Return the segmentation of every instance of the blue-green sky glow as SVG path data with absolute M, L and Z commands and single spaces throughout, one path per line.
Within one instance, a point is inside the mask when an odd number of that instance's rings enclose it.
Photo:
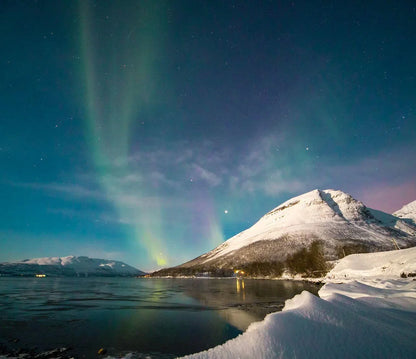
M 261 215 L 291 197 L 316 188 L 340 188 L 375 208 L 391 212 L 416 198 L 416 137 L 416 7 L 413 1 L 388 2 L 262 1 L 4 1 L 0 6 L 1 49 L 0 116 L 0 196 L 3 210 L 0 219 L 0 261 L 46 256 L 83 255 L 123 260 L 144 270 L 179 264 L 202 254 L 254 223 Z

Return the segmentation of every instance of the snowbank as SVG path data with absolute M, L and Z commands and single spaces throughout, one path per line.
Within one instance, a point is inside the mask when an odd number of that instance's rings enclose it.
M 406 250 L 369 254 L 351 255 L 341 260 L 329 275 L 329 282 L 319 292 L 319 298 L 306 291 L 287 301 L 282 312 L 270 314 L 262 322 L 254 323 L 240 336 L 210 350 L 184 357 L 197 359 L 256 358 L 409 358 L 414 358 L 416 353 L 416 282 L 411 278 L 400 278 L 401 272 L 414 272 L 416 264 L 416 247 Z M 346 283 L 333 283 L 334 279 L 338 280 L 348 278 Z
M 416 273 L 416 247 L 406 249 L 384 252 L 370 253 L 349 255 L 341 260 L 327 275 L 327 281 L 354 279 L 358 280 L 363 279 L 386 278 L 397 278 L 403 273 L 407 274 L 412 273 Z

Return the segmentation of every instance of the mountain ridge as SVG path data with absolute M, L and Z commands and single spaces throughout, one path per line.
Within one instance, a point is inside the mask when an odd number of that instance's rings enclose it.
M 409 223 L 416 225 L 416 200 L 405 205 L 400 209 L 399 210 L 394 212 L 393 215 L 400 218 Z
M 133 276 L 146 274 L 144 272 L 121 261 L 93 258 L 83 256 L 67 256 L 65 257 L 45 257 L 20 260 L 22 261 L 6 262 L 0 263 L 0 275 L 21 276 L 33 276 L 37 274 L 44 274 L 50 276 L 100 276 Z
M 366 207 L 362 202 L 355 199 L 350 195 L 340 190 L 321 190 L 317 189 L 289 199 L 265 214 L 254 225 L 232 237 L 214 249 L 192 260 L 172 268 L 171 273 L 191 273 L 201 271 L 212 272 L 224 270 L 229 273 L 235 269 L 254 263 L 264 264 L 268 263 L 270 267 L 281 265 L 285 266 L 299 252 L 311 249 L 314 242 L 319 242 L 322 247 L 322 255 L 328 260 L 335 260 L 346 254 L 361 252 L 370 252 L 394 249 L 398 247 L 404 248 L 416 245 L 416 226 L 395 216 Z M 170 275 L 168 269 L 157 273 Z

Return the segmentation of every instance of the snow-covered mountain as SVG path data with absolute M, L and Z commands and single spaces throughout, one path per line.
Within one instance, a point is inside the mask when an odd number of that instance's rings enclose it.
M 27 259 L 21 261 L 5 263 L 0 263 L 0 275 L 4 275 L 33 276 L 37 274 L 44 274 L 54 276 L 132 276 L 145 274 L 143 272 L 131 266 L 119 261 L 91 258 L 84 256 L 68 256 L 66 257 L 51 257 Z
M 336 190 L 321 190 L 317 189 L 291 199 L 270 211 L 251 227 L 231 238 L 213 250 L 191 261 L 174 268 L 172 274 L 193 273 L 192 269 L 199 271 L 211 271 L 215 269 L 224 269 L 231 270 L 250 263 L 282 263 L 303 249 L 310 247 L 313 242 L 319 242 L 322 246 L 325 258 L 330 261 L 352 253 L 363 252 L 371 252 L 416 246 L 416 226 L 408 222 L 389 214 L 368 208 L 361 202 L 355 199 L 349 194 Z
M 407 222 L 416 225 L 416 200 L 404 206 L 399 210 L 393 213 L 394 216 L 398 217 Z

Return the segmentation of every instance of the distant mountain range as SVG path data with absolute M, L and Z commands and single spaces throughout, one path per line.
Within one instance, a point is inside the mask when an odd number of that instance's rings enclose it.
M 338 190 L 320 190 L 316 189 L 287 201 L 270 211 L 251 227 L 231 238 L 211 251 L 179 266 L 158 271 L 153 274 L 163 276 L 214 275 L 227 276 L 238 270 L 253 276 L 305 275 L 310 276 L 320 276 L 329 268 L 328 262 L 352 253 L 371 252 L 416 246 L 416 201 L 405 206 L 393 215 L 369 208 L 348 194 Z
M 50 257 L 30 259 L 26 259 L 21 261 L 5 263 L 0 263 L 0 275 L 7 276 L 33 276 L 37 275 L 56 276 L 84 277 L 93 276 L 133 276 L 142 275 L 146 273 L 119 261 L 91 258 L 83 256 L 68 256 L 66 257 Z

